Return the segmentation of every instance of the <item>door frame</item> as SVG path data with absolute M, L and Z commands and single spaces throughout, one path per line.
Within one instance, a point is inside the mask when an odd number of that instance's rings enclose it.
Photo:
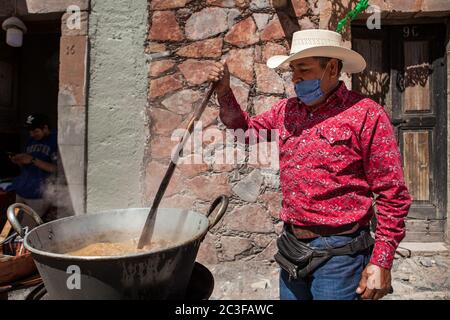
M 450 207 L 450 200 L 448 196 L 450 193 L 449 168 L 450 170 L 450 144 L 447 142 L 450 141 L 450 133 L 448 129 L 450 122 L 450 101 L 449 97 L 450 89 L 450 68 L 448 63 L 450 56 L 450 17 L 436 17 L 438 18 L 394 19 L 382 19 L 382 26 L 421 24 L 445 24 L 447 31 L 444 40 L 445 52 L 443 61 L 444 65 L 443 67 L 447 75 L 445 79 L 447 82 L 447 94 L 440 98 L 446 100 L 446 104 L 443 100 L 441 104 L 448 105 L 445 111 L 446 117 L 437 118 L 437 126 L 442 125 L 446 126 L 446 130 L 442 130 L 444 135 L 445 143 L 441 145 L 445 149 L 440 153 L 446 153 L 445 157 L 446 161 L 433 161 L 433 166 L 438 166 L 435 172 L 444 172 L 446 176 L 441 186 L 436 188 L 436 200 L 443 209 L 436 216 L 436 220 L 425 220 L 417 221 L 413 219 L 408 221 L 407 225 L 410 234 L 417 232 L 425 225 L 426 229 L 430 236 L 425 241 L 429 242 L 444 241 L 449 242 L 450 226 L 448 222 L 448 210 Z M 356 20 L 352 22 L 352 26 L 366 26 L 366 20 Z M 387 99 L 392 99 L 392 89 L 390 89 Z M 419 241 L 423 242 L 425 240 L 417 240 L 413 238 L 407 241 Z M 436 157 L 432 153 L 430 157 Z M 442 236 L 438 236 L 437 233 L 441 233 Z M 391 75 L 391 85 L 393 80 Z M 350 44 L 352 39 L 350 36 Z
M 24 5 L 18 5 L 17 15 L 26 25 L 35 22 L 52 20 L 61 25 L 59 82 L 58 109 L 58 132 L 59 166 L 58 170 L 63 171 L 67 184 L 67 190 L 62 190 L 61 202 L 66 208 L 64 215 L 82 214 L 86 213 L 86 203 L 87 147 L 86 135 L 87 127 L 87 104 L 89 56 L 88 18 L 90 13 L 90 0 L 57 0 L 50 4 L 38 1 L 31 7 Z M 73 13 L 67 13 L 67 8 L 76 4 L 81 10 L 80 28 L 72 29 L 69 26 L 68 22 Z M 0 20 L 8 17 L 1 16 Z M 77 54 L 64 54 L 68 52 Z

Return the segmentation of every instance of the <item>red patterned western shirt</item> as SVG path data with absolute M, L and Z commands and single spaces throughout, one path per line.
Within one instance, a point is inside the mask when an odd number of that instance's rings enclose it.
M 395 251 L 405 235 L 405 219 L 412 201 L 404 181 L 401 156 L 389 117 L 382 106 L 358 93 L 348 90 L 342 81 L 335 92 L 311 114 L 296 97 L 281 100 L 268 111 L 253 117 L 242 111 L 231 91 L 218 99 L 221 107 L 220 118 L 227 127 L 233 129 L 278 130 L 279 140 L 280 183 L 283 197 L 280 219 L 286 222 L 301 226 L 316 226 L 339 227 L 356 223 L 362 226 L 368 225 L 374 213 L 372 203 L 376 193 L 377 226 L 375 232 L 375 244 L 370 262 L 387 269 L 392 267 Z

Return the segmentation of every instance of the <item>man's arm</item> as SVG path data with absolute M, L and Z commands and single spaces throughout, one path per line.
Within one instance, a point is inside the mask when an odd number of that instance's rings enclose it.
M 42 170 L 47 172 L 52 173 L 56 172 L 57 168 L 56 164 L 46 162 L 39 159 L 34 158 L 34 161 L 32 155 L 23 153 L 25 154 L 19 154 L 13 157 L 12 160 L 15 163 L 21 165 L 28 165 L 33 163 L 35 166 Z
M 226 92 L 221 94 L 217 93 L 217 99 L 219 103 L 220 109 L 220 113 L 219 115 L 222 122 L 230 129 L 240 129 L 247 130 L 249 127 L 249 118 L 247 114 L 242 110 L 233 93 L 230 87 Z
M 396 249 L 405 235 L 405 218 L 408 213 L 412 200 L 405 183 L 401 155 L 395 137 L 394 131 L 388 116 L 382 107 L 369 99 L 364 102 L 372 105 L 367 113 L 364 126 L 360 136 L 363 154 L 364 168 L 368 182 L 373 193 L 377 194 L 376 203 L 376 209 L 377 225 L 375 233 L 375 246 L 369 264 L 362 273 L 362 277 L 357 292 L 361 294 L 363 299 L 379 299 L 388 293 L 391 288 L 391 274 L 390 270 L 392 266 Z
M 396 141 L 394 131 L 389 118 L 383 108 L 372 101 L 367 100 L 375 106 L 367 113 L 366 123 L 361 134 L 361 143 L 363 152 L 364 164 L 364 168 L 368 182 L 373 193 L 377 194 L 376 203 L 376 211 L 377 223 L 375 245 L 371 259 L 371 263 L 387 269 L 392 267 L 395 252 L 400 242 L 405 237 L 405 224 L 404 220 L 408 213 L 412 200 L 405 183 L 404 178 L 401 154 Z
M 264 113 L 254 117 L 250 117 L 249 114 L 242 110 L 233 93 L 230 86 L 230 74 L 226 62 L 216 62 L 211 69 L 208 78 L 210 81 L 217 82 L 215 90 L 220 107 L 220 120 L 230 129 L 244 129 L 242 130 L 254 129 L 259 130 L 264 129 L 268 130 L 275 129 L 274 120 L 276 111 L 270 110 Z
M 51 173 L 53 173 L 57 171 L 57 167 L 55 164 L 46 162 L 35 158 L 32 162 L 35 166 L 44 171 Z

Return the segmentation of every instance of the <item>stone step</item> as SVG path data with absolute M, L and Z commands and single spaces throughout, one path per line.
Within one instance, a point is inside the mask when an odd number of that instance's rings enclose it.
M 401 242 L 397 250 L 397 254 L 403 257 L 420 256 L 425 256 L 442 255 L 449 256 L 449 247 L 447 243 L 441 242 L 431 242 L 427 243 L 419 242 Z

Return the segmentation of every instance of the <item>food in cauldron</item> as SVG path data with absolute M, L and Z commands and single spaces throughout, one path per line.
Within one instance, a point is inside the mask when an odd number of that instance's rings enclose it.
M 127 241 L 121 242 L 99 242 L 93 243 L 76 250 L 67 252 L 65 254 L 73 256 L 121 256 L 130 254 L 134 254 L 147 252 L 151 250 L 156 250 L 167 247 L 170 243 L 169 241 L 161 240 L 156 240 L 145 246 L 141 249 L 137 249 L 137 239 L 132 239 Z

